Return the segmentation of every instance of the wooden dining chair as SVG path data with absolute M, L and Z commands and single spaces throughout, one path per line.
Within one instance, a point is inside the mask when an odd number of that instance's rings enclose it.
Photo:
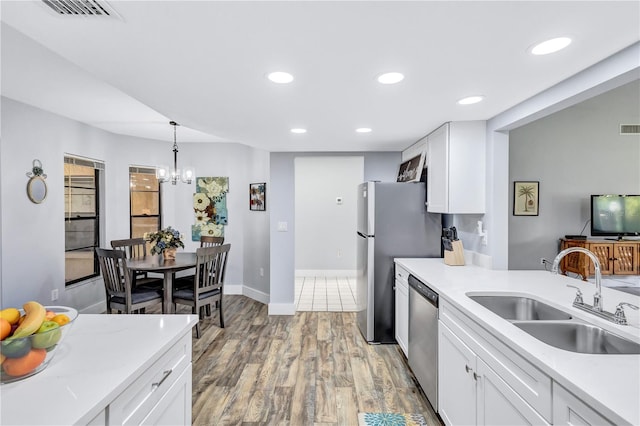
M 219 246 L 223 244 L 224 244 L 224 237 L 206 236 L 201 236 L 200 239 L 200 247 L 204 247 Z
M 224 244 L 224 237 L 206 236 L 200 236 L 200 247 L 208 247 L 219 246 Z M 190 288 L 192 284 L 191 281 L 194 276 L 194 272 L 191 268 L 187 274 L 183 274 L 180 279 L 174 282 L 174 288 Z M 210 311 L 207 306 L 207 315 L 210 315 Z
M 112 313 L 113 308 L 120 313 L 144 313 L 146 308 L 160 302 L 162 307 L 163 298 L 163 292 L 156 290 L 132 286 L 132 275 L 126 264 L 126 255 L 124 251 L 95 248 L 98 258 L 105 287 L 106 295 L 107 313 Z
M 113 249 L 123 251 L 125 254 L 127 259 L 147 257 L 147 246 L 146 241 L 142 238 L 133 238 L 129 239 L 111 240 L 111 246 Z M 147 272 L 138 271 L 133 278 L 134 278 L 133 283 L 134 287 L 143 286 L 151 288 L 161 288 L 163 285 L 163 277 L 150 277 Z
M 230 244 L 226 244 L 220 246 L 197 248 L 196 252 L 196 273 L 191 279 L 191 286 L 187 288 L 178 288 L 173 293 L 174 311 L 176 303 L 191 306 L 194 314 L 198 313 L 201 320 L 205 317 L 205 308 L 212 309 L 218 308 L 219 312 L 220 327 L 224 329 L 223 306 L 223 287 Z M 200 338 L 200 326 L 198 322 L 196 325 L 196 337 Z

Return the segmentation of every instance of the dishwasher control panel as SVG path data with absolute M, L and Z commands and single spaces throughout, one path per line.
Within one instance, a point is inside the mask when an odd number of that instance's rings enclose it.
M 415 289 L 419 294 L 428 299 L 430 303 L 437 307 L 438 305 L 438 294 L 414 276 L 410 274 L 408 280 L 409 286 Z

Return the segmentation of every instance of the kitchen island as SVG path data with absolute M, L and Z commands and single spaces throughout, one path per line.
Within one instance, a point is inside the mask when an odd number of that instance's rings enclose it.
M 455 371 L 461 378 L 471 371 L 474 395 L 482 402 L 477 405 L 494 403 L 486 396 L 493 384 L 511 394 L 503 398 L 523 419 L 530 414 L 525 422 L 556 424 L 566 424 L 582 413 L 597 424 L 640 424 L 640 355 L 586 354 L 559 349 L 544 343 L 469 298 L 467 294 L 484 295 L 495 294 L 530 297 L 569 313 L 577 320 L 596 325 L 614 334 L 640 343 L 640 319 L 637 311 L 625 309 L 629 325 L 617 325 L 572 307 L 576 291 L 567 284 L 579 287 L 583 293 L 585 302 L 591 303 L 595 288 L 594 284 L 543 271 L 496 271 L 473 266 L 446 266 L 441 259 L 396 259 L 396 263 L 440 294 L 439 346 L 448 350 L 456 345 L 477 358 Z M 640 297 L 607 288 L 602 288 L 604 309 L 612 313 L 619 302 L 626 302 L 640 306 Z M 444 357 L 440 351 L 439 372 L 450 373 L 454 354 Z M 496 415 L 500 410 L 489 411 L 479 408 L 474 423 L 481 424 L 487 415 Z M 458 412 L 467 407 L 461 404 L 465 383 L 456 383 Z M 445 386 L 452 381 L 440 379 L 439 386 Z M 574 409 L 573 403 L 580 405 L 580 409 Z M 447 424 L 448 418 L 440 413 Z
M 198 320 L 197 315 L 95 315 L 81 314 L 75 321 L 51 362 L 42 372 L 18 382 L 1 385 L 0 425 L 63 425 L 92 424 L 96 425 L 154 423 L 162 420 L 166 424 L 191 424 L 191 330 Z

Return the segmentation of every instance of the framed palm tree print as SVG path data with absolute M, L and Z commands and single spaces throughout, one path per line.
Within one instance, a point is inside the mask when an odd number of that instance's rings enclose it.
M 514 181 L 514 195 L 513 216 L 538 216 L 539 212 L 539 181 Z

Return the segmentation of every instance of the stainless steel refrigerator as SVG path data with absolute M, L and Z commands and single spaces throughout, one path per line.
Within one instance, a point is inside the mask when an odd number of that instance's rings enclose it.
M 425 202 L 425 183 L 394 183 L 366 182 L 358 186 L 357 276 L 356 300 L 358 325 L 366 340 L 371 343 L 395 343 L 394 320 L 394 268 L 393 259 L 397 257 L 441 257 L 441 236 L 442 232 L 441 215 L 426 212 Z

